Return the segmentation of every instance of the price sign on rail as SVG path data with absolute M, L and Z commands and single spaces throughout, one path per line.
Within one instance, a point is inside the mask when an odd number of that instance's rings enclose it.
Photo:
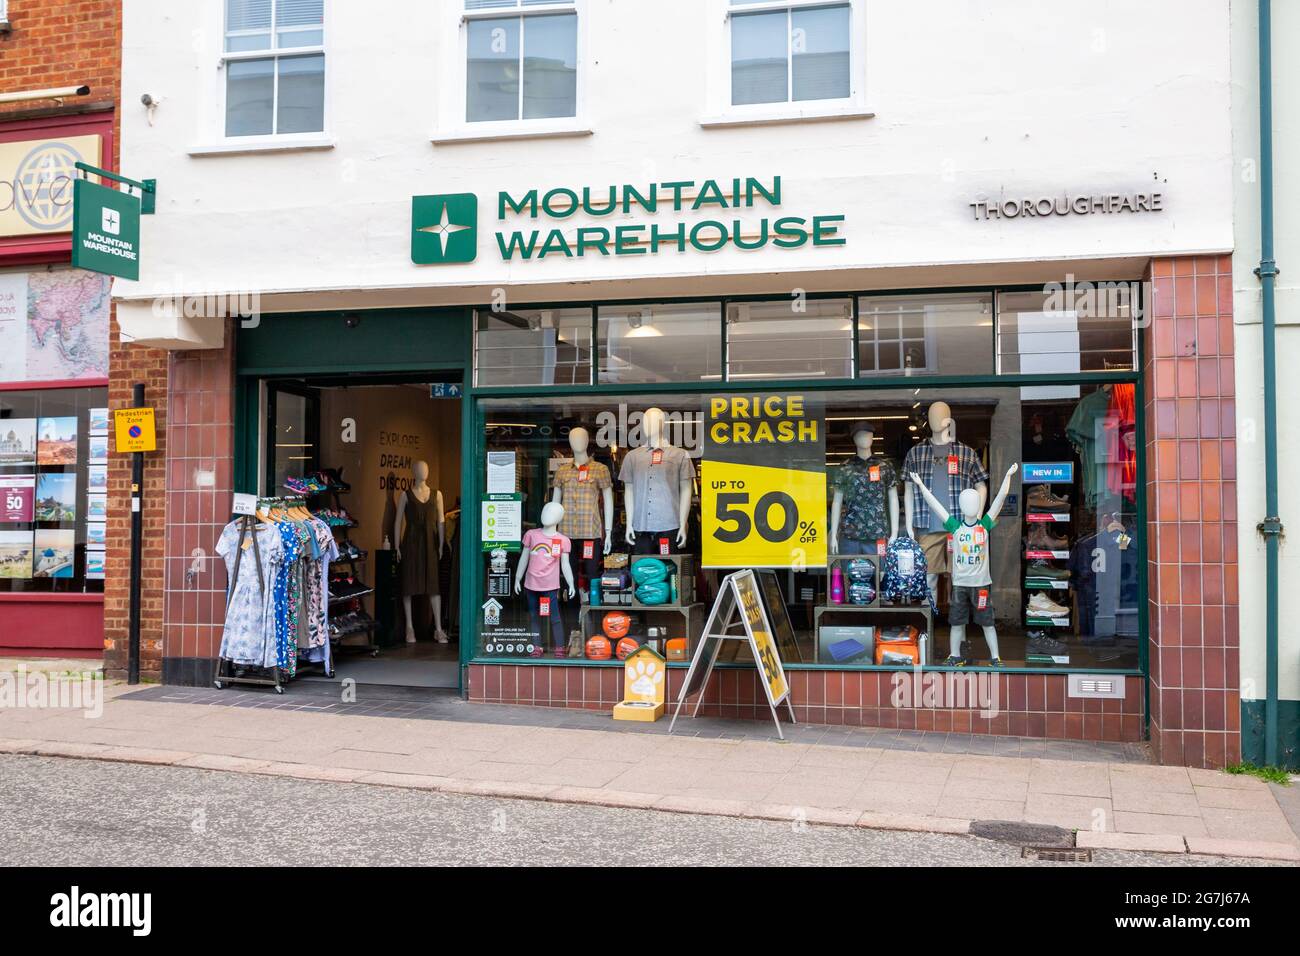
M 705 412 L 705 447 L 701 472 L 702 492 L 703 567 L 716 568 L 786 568 L 821 567 L 826 565 L 826 490 L 824 421 L 820 402 L 802 393 L 769 393 L 758 395 L 729 394 L 708 397 Z

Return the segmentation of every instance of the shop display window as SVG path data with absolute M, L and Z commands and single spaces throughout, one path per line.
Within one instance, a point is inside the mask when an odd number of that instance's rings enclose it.
M 990 374 L 993 370 L 994 301 L 992 293 L 912 295 L 861 296 L 858 301 L 858 369 L 861 376 L 934 374 Z
M 475 321 L 475 365 L 476 385 L 483 386 L 564 384 L 571 385 L 591 384 L 592 377 L 592 309 L 585 308 L 521 309 L 476 312 Z
M 476 660 L 612 661 L 646 643 L 672 661 L 689 660 L 723 576 L 736 567 L 772 568 L 794 630 L 798 653 L 782 652 L 787 666 L 906 667 L 919 657 L 929 666 L 1130 670 L 1139 668 L 1142 549 L 1137 491 L 1141 486 L 1134 383 L 800 390 L 721 388 L 715 393 L 479 399 L 478 411 L 484 430 L 481 584 Z M 797 428 L 816 438 L 817 461 L 793 460 L 781 445 L 782 423 L 772 424 L 772 445 L 728 456 L 733 477 L 718 482 L 719 441 L 762 439 L 764 416 L 798 414 Z M 727 554 L 768 554 L 770 561 L 726 564 Z M 712 432 L 719 408 L 735 413 L 726 431 Z
M 102 593 L 105 570 L 109 428 L 106 388 L 69 388 L 0 392 L 0 592 L 61 593 Z
M 599 363 L 599 381 L 603 384 L 694 382 L 720 379 L 721 369 L 721 305 L 717 302 L 698 303 L 648 303 L 598 307 Z
M 727 305 L 727 380 L 790 378 L 852 378 L 853 330 L 853 304 L 851 299 L 810 299 L 796 297 L 778 301 L 732 302 Z
M 1100 371 L 1133 370 L 1136 351 L 1136 317 L 1141 307 L 1140 284 L 1135 282 L 1081 283 L 1041 291 L 1000 293 L 998 297 L 998 347 L 999 369 L 1004 374 L 1063 374 Z

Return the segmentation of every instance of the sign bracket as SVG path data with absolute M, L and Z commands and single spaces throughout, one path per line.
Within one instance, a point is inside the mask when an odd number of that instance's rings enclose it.
M 102 179 L 108 179 L 135 189 L 139 191 L 141 200 L 141 215 L 155 214 L 156 205 L 157 179 L 134 180 L 82 162 L 77 162 L 73 165 L 80 172 L 98 176 Z

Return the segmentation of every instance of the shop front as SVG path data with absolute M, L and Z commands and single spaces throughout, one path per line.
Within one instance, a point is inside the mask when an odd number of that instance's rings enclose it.
M 339 551 L 322 596 L 332 613 L 326 663 L 303 649 L 294 676 L 458 689 L 472 700 L 609 709 L 622 682 L 622 658 L 644 644 L 667 658 L 673 700 L 724 574 L 745 567 L 771 572 L 768 599 L 789 623 L 779 645 L 798 718 L 825 723 L 1131 741 L 1146 735 L 1147 531 L 1141 345 L 1143 283 L 1117 280 L 1083 303 L 1050 285 L 548 304 L 510 308 L 385 311 L 266 316 L 251 329 L 232 324 L 236 379 L 235 490 L 258 496 L 264 516 L 301 501 L 327 522 Z M 747 651 L 721 663 L 703 711 L 746 719 L 767 716 Z M 243 674 L 251 660 L 232 652 L 225 664 L 189 665 L 190 680 Z M 233 517 L 213 544 L 229 565 L 241 518 Z M 213 658 L 231 651 L 232 613 L 227 610 Z M 426 515 L 423 544 L 411 527 L 416 512 Z
M 0 124 L 0 654 L 30 653 L 96 656 L 102 652 L 105 561 L 108 521 L 108 356 L 111 300 L 107 277 L 69 269 L 74 164 L 106 165 L 112 156 L 113 113 L 14 119 Z

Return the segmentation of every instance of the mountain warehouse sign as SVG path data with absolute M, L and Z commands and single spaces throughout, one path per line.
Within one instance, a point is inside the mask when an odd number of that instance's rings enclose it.
M 727 180 L 679 181 L 632 185 L 499 191 L 493 204 L 495 248 L 503 261 L 600 256 L 656 255 L 665 252 L 714 252 L 730 246 L 751 251 L 768 247 L 791 249 L 807 246 L 842 246 L 846 240 L 838 234 L 844 215 L 778 215 L 782 202 L 781 176 L 766 180 L 750 177 Z M 467 263 L 475 260 L 479 246 L 480 204 L 475 193 L 413 196 L 411 256 L 416 264 Z M 582 225 L 566 225 L 566 220 L 581 219 Z M 621 220 L 605 224 L 597 221 L 607 217 Z M 673 217 L 680 213 L 693 214 L 689 218 Z

